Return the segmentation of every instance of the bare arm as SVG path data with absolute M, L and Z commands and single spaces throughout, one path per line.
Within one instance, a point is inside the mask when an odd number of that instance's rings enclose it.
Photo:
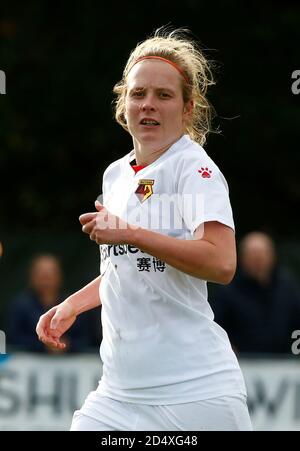
M 216 283 L 226 284 L 230 282 L 234 275 L 236 267 L 236 250 L 234 233 L 232 229 L 218 222 L 205 222 L 204 229 L 204 233 L 201 238 L 193 240 L 182 240 L 175 238 L 166 236 L 149 230 L 141 229 L 133 230 L 132 237 L 129 243 L 154 256 L 164 261 L 179 270 L 192 276 Z M 196 239 L 200 233 L 196 231 L 195 234 Z
M 101 276 L 98 277 L 81 289 L 70 296 L 60 304 L 56 305 L 40 317 L 36 329 L 37 334 L 40 340 L 47 345 L 59 349 L 64 349 L 67 345 L 61 341 L 62 335 L 72 326 L 76 319 L 77 315 L 100 305 L 99 288 L 101 281 Z
M 93 309 L 101 304 L 99 293 L 99 288 L 101 280 L 101 276 L 99 276 L 88 284 L 67 298 L 63 303 L 69 304 L 77 315 L 89 310 Z
M 156 232 L 127 224 L 122 220 L 109 212 L 100 204 L 96 202 L 97 213 L 88 213 L 80 217 L 83 231 L 91 236 L 90 238 L 100 244 L 130 244 L 164 261 L 177 269 L 195 277 L 205 280 L 223 284 L 229 283 L 233 278 L 236 267 L 236 251 L 234 231 L 229 227 L 217 221 L 212 221 L 204 223 L 204 234 L 201 233 L 201 226 L 195 233 L 196 240 L 183 240 L 166 236 Z

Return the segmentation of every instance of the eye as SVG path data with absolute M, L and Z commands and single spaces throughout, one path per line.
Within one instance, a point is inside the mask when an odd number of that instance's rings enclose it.
M 160 95 L 160 97 L 165 98 L 170 98 L 171 97 L 169 93 L 165 92 L 161 92 Z
M 143 91 L 133 91 L 131 94 L 131 96 L 136 97 L 141 97 L 145 94 L 144 93 Z

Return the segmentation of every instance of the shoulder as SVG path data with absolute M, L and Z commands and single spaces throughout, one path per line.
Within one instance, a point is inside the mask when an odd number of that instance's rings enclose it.
M 291 290 L 298 294 L 299 298 L 300 296 L 300 289 L 299 284 L 296 277 L 295 276 L 287 267 L 281 266 L 277 266 L 274 271 L 275 273 L 275 277 L 277 277 L 278 283 L 286 290 Z
M 33 293 L 29 290 L 24 290 L 26 291 L 23 291 L 16 296 L 13 302 L 16 304 L 22 305 L 26 305 L 29 303 L 33 303 L 35 299 L 35 297 Z
M 122 166 L 125 162 L 125 159 L 129 158 L 127 153 L 126 155 L 117 160 L 116 160 L 109 165 L 105 170 L 103 174 L 103 180 L 106 178 L 111 176 L 118 171 L 120 171 Z
M 208 154 L 202 146 L 185 135 L 185 144 L 177 149 L 177 152 L 173 152 L 176 159 L 176 180 L 184 180 L 196 177 L 199 182 L 207 183 L 209 181 L 210 185 L 217 181 L 224 185 L 228 189 L 227 182 L 223 174 L 218 166 Z
M 182 139 L 184 138 L 182 145 L 178 147 L 174 153 L 174 160 L 175 158 L 179 168 L 184 169 L 192 168 L 197 167 L 200 171 L 202 166 L 204 172 L 207 167 L 207 171 L 213 171 L 212 170 L 220 172 L 220 169 L 200 144 L 194 141 L 186 135 Z M 210 172 L 207 174 L 211 174 Z
M 8 311 L 9 313 L 14 312 L 14 313 L 19 312 L 25 313 L 27 311 L 31 309 L 32 309 L 36 302 L 35 299 L 34 294 L 29 291 L 24 291 L 20 293 L 12 300 L 12 301 L 9 307 L 8 306 Z

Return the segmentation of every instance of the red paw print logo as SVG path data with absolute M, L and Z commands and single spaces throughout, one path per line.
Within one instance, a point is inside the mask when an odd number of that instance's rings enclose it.
M 211 176 L 212 171 L 210 170 L 206 167 L 201 167 L 201 169 L 197 171 L 201 174 L 201 176 L 204 178 L 210 178 Z

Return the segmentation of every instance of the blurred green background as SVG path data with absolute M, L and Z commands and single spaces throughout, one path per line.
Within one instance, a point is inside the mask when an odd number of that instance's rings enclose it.
M 210 2 L 187 0 L 183 3 L 162 1 L 118 3 L 93 1 L 65 2 L 35 1 L 19 2 L 12 0 L 0 7 L 0 69 L 6 72 L 6 95 L 0 95 L 0 240 L 5 248 L 0 263 L 0 323 L 5 306 L 26 282 L 26 269 L 29 258 L 36 252 L 52 252 L 61 257 L 65 273 L 66 291 L 74 291 L 97 275 L 99 263 L 98 247 L 82 234 L 78 219 L 79 214 L 94 209 L 94 201 L 101 192 L 102 173 L 108 164 L 131 150 L 131 138 L 114 122 L 112 113 L 113 86 L 121 77 L 124 65 L 132 48 L 157 28 L 167 24 L 177 27 L 188 27 L 202 44 L 209 58 L 217 61 L 216 84 L 209 97 L 217 112 L 214 125 L 222 130 L 222 134 L 211 134 L 205 147 L 209 154 L 221 168 L 228 180 L 237 231 L 237 238 L 254 229 L 264 230 L 273 236 L 278 247 L 280 259 L 300 277 L 300 250 L 298 209 L 300 197 L 299 171 L 300 111 L 300 96 L 292 93 L 292 72 L 300 68 L 299 46 L 300 38 L 300 5 L 293 2 L 242 2 L 234 1 Z

